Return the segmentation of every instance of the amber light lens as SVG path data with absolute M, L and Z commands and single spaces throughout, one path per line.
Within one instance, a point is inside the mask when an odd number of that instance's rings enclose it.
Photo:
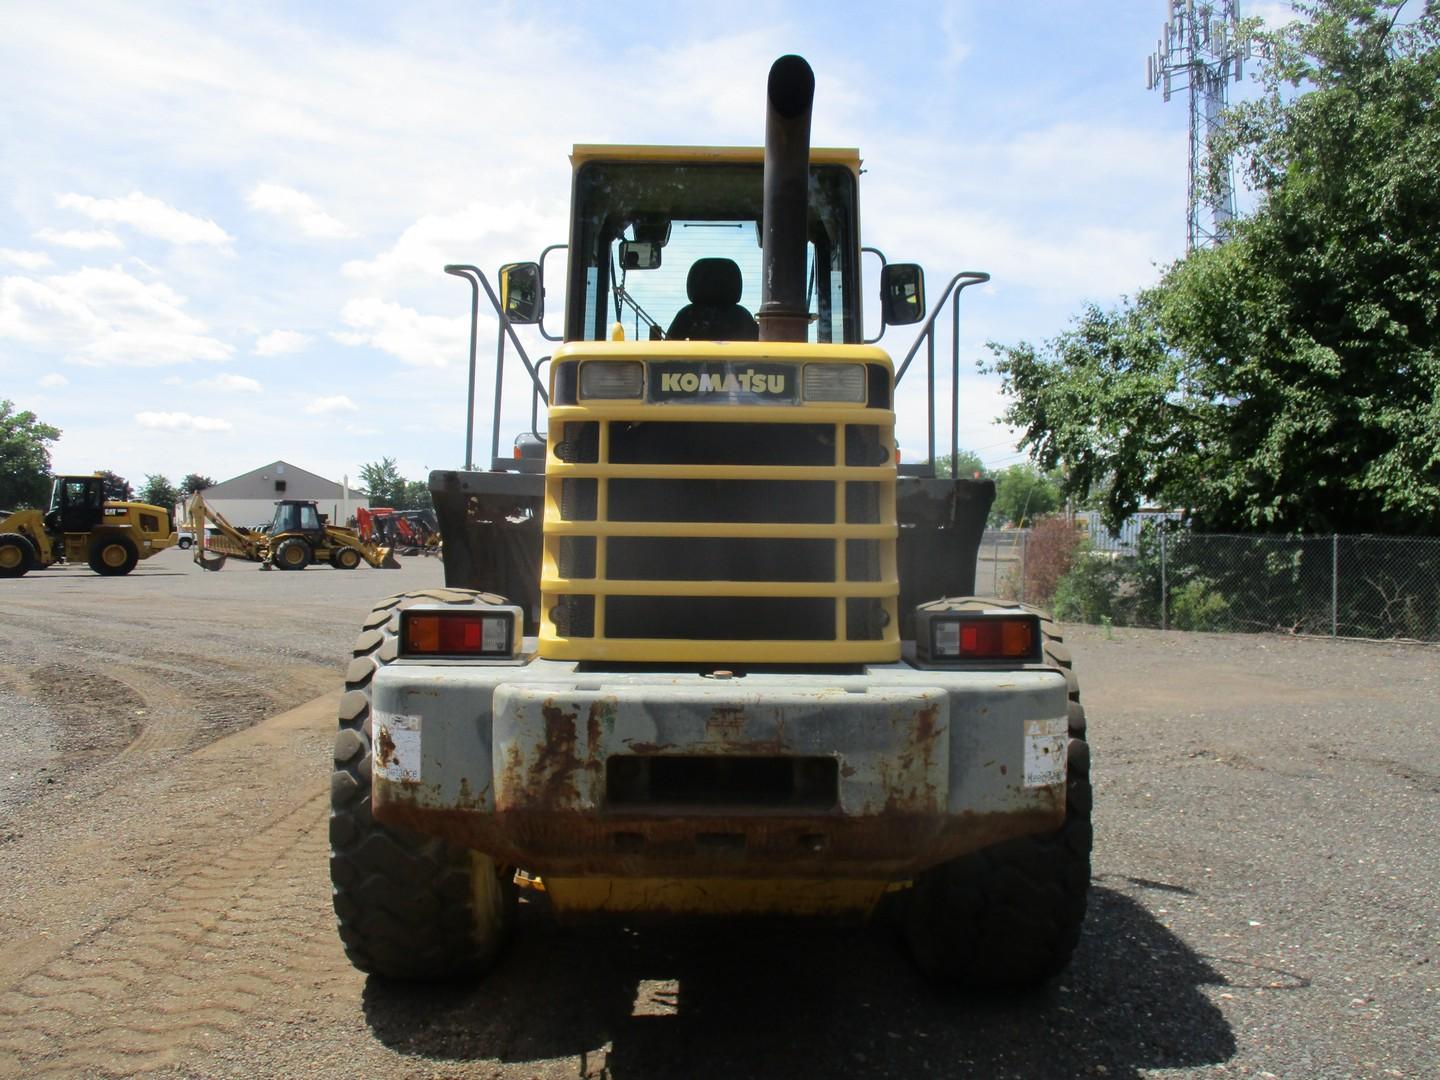
M 402 654 L 409 656 L 509 656 L 512 651 L 513 621 L 509 613 L 450 613 L 408 612 L 403 615 Z
M 1031 616 L 1014 617 L 989 617 L 958 620 L 938 620 L 931 625 L 934 636 L 933 656 L 966 660 L 1038 660 L 1036 622 Z

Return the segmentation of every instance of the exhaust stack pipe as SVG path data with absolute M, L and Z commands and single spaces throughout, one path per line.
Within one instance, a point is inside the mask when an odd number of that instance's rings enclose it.
M 763 189 L 762 254 L 762 294 L 757 317 L 760 341 L 806 341 L 810 316 L 806 300 L 806 243 L 808 207 L 810 129 L 814 90 L 814 72 L 802 57 L 788 54 L 775 61 L 768 76 Z

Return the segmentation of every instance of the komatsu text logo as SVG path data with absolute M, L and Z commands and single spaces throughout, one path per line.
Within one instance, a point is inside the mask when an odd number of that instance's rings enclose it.
M 712 373 L 708 372 L 666 372 L 661 375 L 661 392 L 708 393 L 735 394 L 741 392 L 783 395 L 786 387 L 786 375 L 758 373 L 751 369 L 741 372 Z
M 692 364 L 651 362 L 650 367 L 650 396 L 652 400 L 668 400 L 702 398 L 713 400 L 719 398 L 738 403 L 762 403 L 791 402 L 796 399 L 794 373 L 790 366 L 777 364 L 723 365 L 696 366 Z

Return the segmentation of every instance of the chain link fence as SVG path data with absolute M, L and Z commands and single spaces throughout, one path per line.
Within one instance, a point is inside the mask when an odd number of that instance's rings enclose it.
M 976 592 L 1007 599 L 1019 599 L 1049 607 L 1061 620 L 1199 631 L 1267 632 L 1440 642 L 1440 537 L 1326 536 L 1286 537 L 1190 533 L 1168 515 L 1156 514 L 1115 536 L 1098 527 L 1075 529 L 1058 521 L 1027 530 L 988 531 L 982 543 L 977 564 Z

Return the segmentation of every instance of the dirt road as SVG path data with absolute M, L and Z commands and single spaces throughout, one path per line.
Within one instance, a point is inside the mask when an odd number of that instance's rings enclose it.
M 401 572 L 261 573 L 242 563 L 203 577 L 180 552 L 162 553 L 122 580 L 52 569 L 0 586 L 0 1076 L 422 1076 L 426 1077 L 917 1076 L 1426 1076 L 1440 1060 L 1440 925 L 1435 888 L 1440 871 L 1440 656 L 1432 647 L 1077 629 L 1071 634 L 1091 719 L 1097 786 L 1095 886 L 1084 938 L 1071 970 L 1042 995 L 982 1001 L 934 992 L 916 976 L 887 931 L 556 931 L 533 906 L 522 914 L 522 936 L 495 974 L 480 986 L 414 990 L 367 979 L 346 965 L 332 927 L 325 862 L 329 748 L 339 676 L 358 620 L 381 594 L 441 583 L 436 562 L 411 558 Z

